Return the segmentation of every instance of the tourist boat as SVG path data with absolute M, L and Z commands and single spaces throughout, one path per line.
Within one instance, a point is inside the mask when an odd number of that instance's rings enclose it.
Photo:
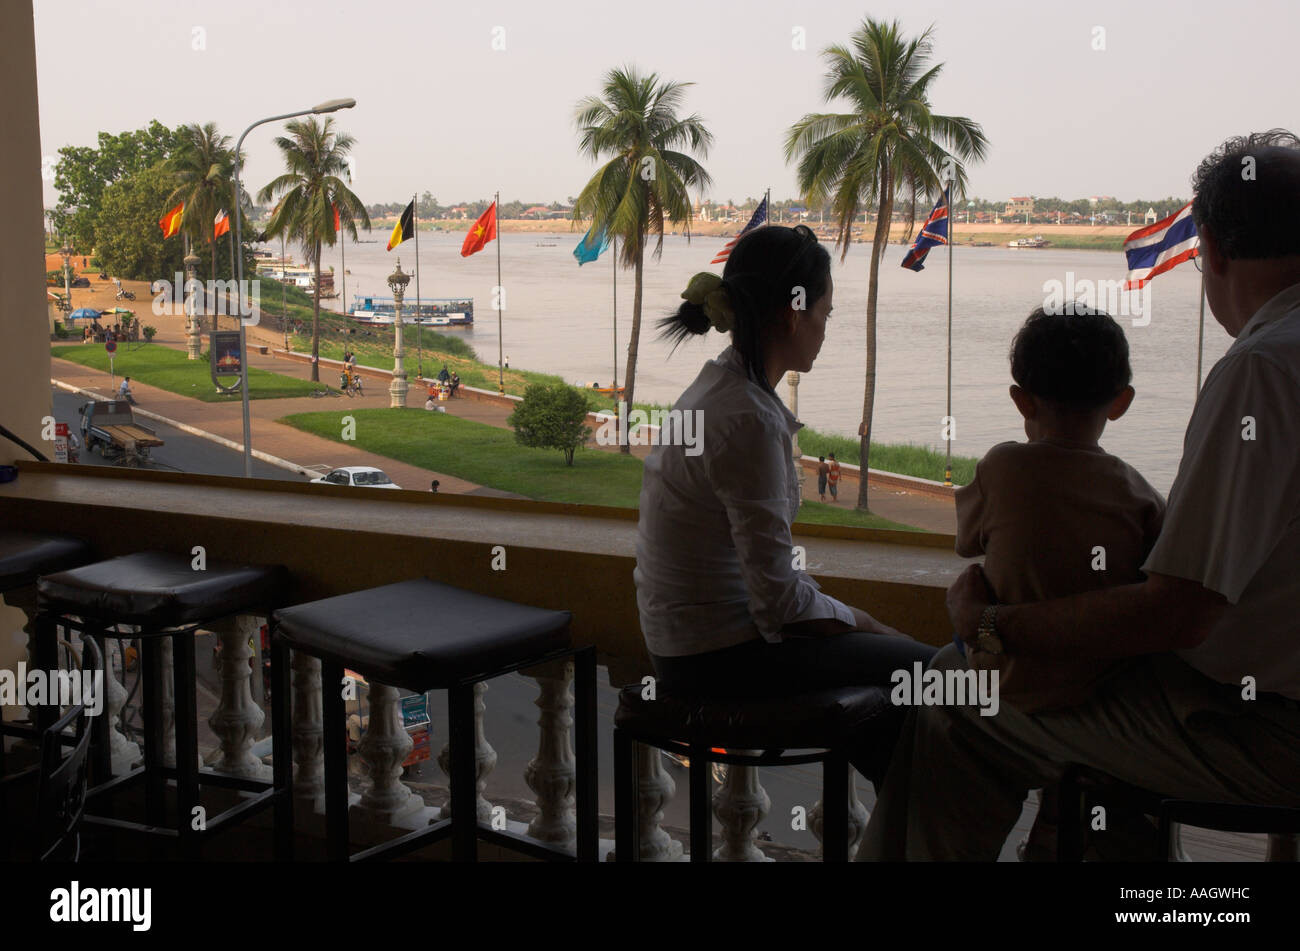
M 414 298 L 403 299 L 403 324 L 414 324 L 418 321 L 422 326 L 443 327 L 469 326 L 473 324 L 473 298 L 446 298 L 422 299 L 417 303 Z M 392 326 L 395 314 L 395 303 L 393 298 L 359 294 L 354 296 L 353 306 L 348 316 L 359 323 L 372 326 Z
M 310 267 L 294 267 L 276 260 L 272 262 L 258 264 L 258 276 L 270 278 L 298 288 L 309 294 L 314 292 L 315 270 Z M 337 296 L 334 284 L 333 267 L 322 270 L 320 277 L 320 298 L 331 299 Z
M 1047 247 L 1050 242 L 1046 241 L 1041 235 L 1037 235 L 1031 238 L 1014 239 L 1008 242 L 1008 247 L 1012 248 L 1029 249 L 1037 249 Z

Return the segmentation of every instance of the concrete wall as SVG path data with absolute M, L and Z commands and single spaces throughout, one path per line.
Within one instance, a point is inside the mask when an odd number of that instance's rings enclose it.
M 44 253 L 41 243 L 43 211 L 37 81 L 33 12 L 30 0 L 6 0 L 0 4 L 0 37 L 4 37 L 4 53 L 0 58 L 0 129 L 4 130 L 5 142 L 0 151 L 0 290 L 0 328 L 4 342 L 4 369 L 0 376 L 0 423 L 39 449 L 42 418 L 51 412 L 49 330 L 44 283 Z M 10 607 L 0 608 L 0 666 L 13 668 L 24 640 L 15 639 L 23 616 Z M 6 440 L 0 440 L 0 463 L 8 464 L 27 453 Z

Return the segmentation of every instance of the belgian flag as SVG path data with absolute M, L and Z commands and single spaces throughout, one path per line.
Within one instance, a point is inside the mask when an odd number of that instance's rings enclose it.
M 387 250 L 391 250 L 414 236 L 414 199 L 402 213 L 399 221 L 395 226 L 387 246 Z

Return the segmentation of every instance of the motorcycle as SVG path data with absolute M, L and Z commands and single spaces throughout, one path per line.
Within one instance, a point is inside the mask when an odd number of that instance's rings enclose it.
M 132 301 L 136 299 L 135 293 L 131 291 L 119 288 L 116 295 L 116 300 L 122 300 L 124 299 Z

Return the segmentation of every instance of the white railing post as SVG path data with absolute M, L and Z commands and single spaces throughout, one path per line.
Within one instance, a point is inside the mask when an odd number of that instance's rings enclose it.
M 757 767 L 730 764 L 725 780 L 713 797 L 714 813 L 721 827 L 723 843 L 713 854 L 713 861 L 732 862 L 772 862 L 755 844 L 757 827 L 770 810 L 770 799 L 760 783 Z M 692 762 L 691 768 L 709 769 L 709 764 Z
M 540 708 L 538 752 L 525 769 L 525 780 L 535 794 L 539 812 L 529 825 L 527 834 L 544 842 L 576 846 L 576 764 L 570 731 L 574 721 L 572 688 L 575 664 L 570 660 L 552 662 L 531 675 L 539 685 L 540 691 L 535 703 Z
M 849 846 L 848 853 L 850 860 L 855 856 L 860 840 L 869 819 L 869 812 L 857 796 L 856 775 L 851 766 L 848 771 L 848 836 Z M 818 852 L 819 856 L 824 856 L 824 826 L 823 803 L 820 798 L 809 813 L 809 827 L 820 844 Z
M 485 682 L 476 682 L 473 687 L 474 701 L 474 723 L 476 778 L 476 807 L 477 821 L 481 823 L 490 823 L 492 818 L 492 807 L 483 794 L 487 784 L 487 776 L 495 767 L 497 760 L 496 752 L 486 739 L 484 730 L 483 717 L 485 709 L 484 695 L 489 687 Z M 438 758 L 438 763 L 444 774 L 450 779 L 450 745 L 443 748 Z M 452 813 L 450 799 L 441 811 L 442 817 L 450 817 Z
M 270 780 L 273 771 L 250 751 L 265 720 L 265 714 L 252 695 L 250 661 L 254 654 L 249 645 L 250 638 L 259 635 L 262 618 L 249 615 L 238 615 L 213 623 L 212 628 L 221 643 L 221 693 L 218 705 L 207 721 L 219 740 L 220 756 L 212 766 L 215 771 L 255 780 Z
M 397 688 L 371 681 L 369 687 L 369 723 L 357 750 L 372 784 L 363 792 L 360 802 L 353 806 L 354 813 L 363 820 L 391 824 L 397 819 L 424 806 L 423 800 L 401 782 L 402 764 L 413 747 L 413 743 L 403 724 Z
M 305 802 L 313 802 L 324 795 L 323 720 L 321 673 L 321 663 L 319 659 L 301 651 L 293 651 L 291 664 L 292 694 L 292 739 L 294 768 L 294 797 Z M 342 737 L 334 737 L 334 742 L 342 742 Z M 275 755 L 288 755 L 277 750 Z

